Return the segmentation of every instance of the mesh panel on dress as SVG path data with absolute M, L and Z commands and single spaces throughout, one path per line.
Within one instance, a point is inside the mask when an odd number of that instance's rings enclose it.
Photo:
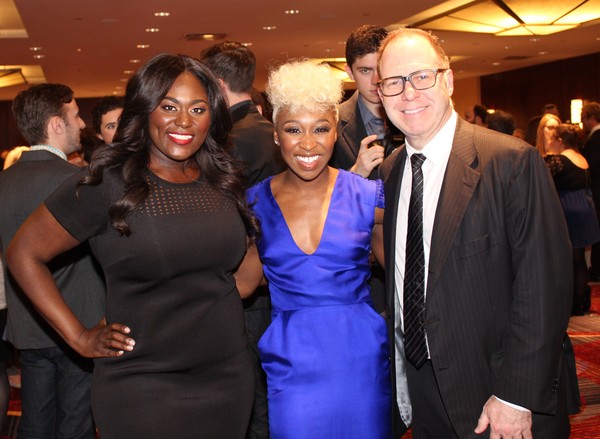
M 224 212 L 231 211 L 236 209 L 233 203 L 218 191 L 205 184 L 200 183 L 191 185 L 176 185 L 172 186 L 162 185 L 149 179 L 150 192 L 148 197 L 142 207 L 142 211 L 147 214 L 153 216 L 157 216 L 174 214 L 206 212 Z

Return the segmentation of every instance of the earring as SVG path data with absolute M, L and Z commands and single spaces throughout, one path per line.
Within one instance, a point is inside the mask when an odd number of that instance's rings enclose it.
M 274 141 L 275 145 L 280 146 L 280 143 L 278 139 L 274 139 Z

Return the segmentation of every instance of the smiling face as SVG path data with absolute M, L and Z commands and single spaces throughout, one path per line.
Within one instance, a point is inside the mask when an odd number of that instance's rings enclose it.
M 407 81 L 404 90 L 401 94 L 390 97 L 381 96 L 386 113 L 389 118 L 405 135 L 411 146 L 420 150 L 434 137 L 451 115 L 452 111 L 451 96 L 453 92 L 453 74 L 450 69 L 442 73 L 437 73 L 435 86 L 425 90 L 417 90 Z M 414 72 L 426 69 L 437 69 L 445 67 L 429 42 L 421 36 L 402 36 L 388 43 L 383 52 L 380 62 L 381 79 L 396 76 L 407 76 Z
M 205 89 L 197 78 L 189 72 L 183 72 L 175 81 L 161 102 L 150 115 L 149 122 L 149 131 L 152 143 L 150 154 L 151 168 L 181 166 L 199 150 L 205 141 L 211 122 L 211 116 L 207 93 Z
M 306 181 L 312 181 L 321 175 L 326 168 L 333 151 L 334 144 L 337 139 L 335 109 L 324 111 L 312 111 L 302 110 L 295 112 L 290 112 L 286 109 L 282 109 L 277 116 L 276 123 L 275 140 L 280 146 L 282 155 L 291 172 Z

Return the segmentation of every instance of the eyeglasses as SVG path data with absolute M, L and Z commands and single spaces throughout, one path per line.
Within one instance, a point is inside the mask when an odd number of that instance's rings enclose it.
M 430 69 L 420 70 L 412 73 L 407 76 L 394 76 L 383 79 L 378 82 L 382 95 L 388 97 L 396 96 L 400 94 L 404 91 L 407 80 L 415 90 L 423 90 L 431 88 L 436 85 L 437 78 L 437 74 L 450 70 L 447 68 L 443 68 L 441 69 Z

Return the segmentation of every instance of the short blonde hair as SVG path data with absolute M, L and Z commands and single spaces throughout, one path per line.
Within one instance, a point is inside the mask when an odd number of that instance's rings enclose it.
M 335 111 L 336 122 L 338 117 L 337 105 L 342 97 L 342 82 L 328 65 L 315 63 L 304 59 L 289 61 L 270 73 L 266 91 L 270 102 L 273 108 L 273 120 L 276 124 L 278 113 L 283 109 L 293 112 L 302 110 L 313 111 Z

